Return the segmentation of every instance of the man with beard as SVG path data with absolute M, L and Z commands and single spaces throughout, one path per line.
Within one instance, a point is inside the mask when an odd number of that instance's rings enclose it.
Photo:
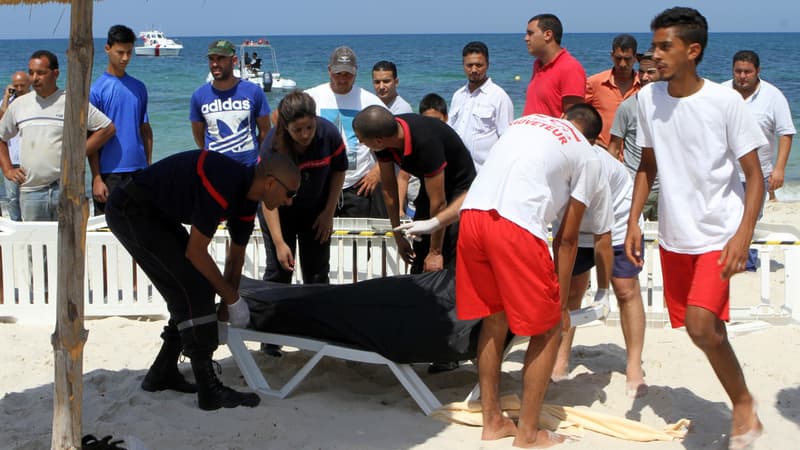
M 514 108 L 511 99 L 503 89 L 494 83 L 487 74 L 489 66 L 489 49 L 483 42 L 476 41 L 466 44 L 462 51 L 463 69 L 468 80 L 467 84 L 456 91 L 452 98 L 448 123 L 455 129 L 470 152 L 477 171 L 486 159 L 489 151 L 514 117 Z
M 259 147 L 270 128 L 270 109 L 264 92 L 254 83 L 244 82 L 234 76 L 233 70 L 237 61 L 235 45 L 228 40 L 216 40 L 209 45 L 207 54 L 209 67 L 213 80 L 197 89 L 193 94 L 191 100 L 190 117 L 193 137 L 197 146 L 212 151 L 222 153 L 245 165 L 256 165 Z

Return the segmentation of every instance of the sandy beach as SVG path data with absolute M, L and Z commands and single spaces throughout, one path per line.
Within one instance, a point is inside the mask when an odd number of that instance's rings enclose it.
M 135 437 L 150 449 L 448 449 L 511 448 L 511 438 L 488 444 L 480 442 L 480 428 L 445 423 L 425 416 L 386 367 L 324 359 L 290 397 L 284 400 L 263 396 L 260 407 L 204 412 L 196 407 L 196 396 L 170 392 L 146 393 L 138 386 L 161 343 L 158 335 L 165 321 L 137 319 L 107 318 L 85 322 L 89 335 L 84 354 L 83 433 Z M 620 327 L 599 325 L 578 329 L 573 351 L 571 379 L 551 384 L 545 401 L 554 404 L 589 407 L 594 411 L 634 419 L 659 429 L 682 418 L 692 419 L 692 427 L 683 441 L 642 443 L 628 442 L 590 432 L 564 449 L 723 449 L 727 444 L 730 410 L 728 399 L 702 353 L 694 347 L 684 330 L 647 328 L 643 358 L 650 392 L 645 396 L 634 400 L 625 396 L 625 353 Z M 46 449 L 50 446 L 53 400 L 52 326 L 0 323 L 0 361 L 0 447 L 7 449 Z M 754 449 L 791 449 L 800 429 L 800 324 L 774 326 L 732 338 L 732 344 L 739 357 L 749 386 L 759 402 L 759 413 L 767 432 Z M 443 403 L 462 400 L 477 380 L 475 367 L 469 363 L 452 372 L 428 376 L 425 365 L 416 366 L 419 374 Z M 259 366 L 275 380 L 284 381 L 311 356 L 309 352 L 287 351 L 281 359 L 257 354 Z M 767 203 L 763 223 L 796 224 L 800 215 L 800 203 Z M 519 393 L 523 348 L 516 348 L 504 366 L 502 393 Z M 222 346 L 214 356 L 221 363 L 223 383 L 239 389 L 248 389 L 227 348 Z M 745 274 L 734 280 L 734 307 L 758 302 L 758 285 Z M 188 362 L 180 365 L 185 374 L 191 373 Z M 784 289 L 779 283 L 773 284 L 773 292 Z

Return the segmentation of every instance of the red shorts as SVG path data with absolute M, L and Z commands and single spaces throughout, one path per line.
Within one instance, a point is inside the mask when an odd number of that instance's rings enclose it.
M 661 247 L 660 254 L 664 287 L 664 293 L 672 327 L 676 328 L 684 325 L 687 305 L 699 307 L 709 310 L 721 320 L 729 321 L 729 280 L 723 279 L 721 274 L 724 266 L 718 263 L 721 251 L 716 251 L 695 255 L 671 252 Z
M 525 229 L 502 217 L 496 211 L 464 210 L 460 217 L 456 264 L 456 295 L 457 317 L 463 320 L 482 318 L 505 310 L 511 332 L 521 336 L 534 336 L 544 333 L 561 322 L 561 308 L 558 284 L 553 262 L 546 242 L 538 238 Z

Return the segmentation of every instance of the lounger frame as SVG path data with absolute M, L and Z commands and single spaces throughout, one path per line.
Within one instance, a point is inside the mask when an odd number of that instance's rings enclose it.
M 259 393 L 283 399 L 292 393 L 318 363 L 326 356 L 352 361 L 387 366 L 426 415 L 441 407 L 441 403 L 417 374 L 411 365 L 396 363 L 374 352 L 354 348 L 343 344 L 303 337 L 270 333 L 232 327 L 220 322 L 220 341 L 226 343 L 233 356 L 249 387 Z M 293 347 L 313 352 L 313 356 L 280 388 L 272 387 L 255 361 L 251 352 L 245 345 L 246 341 Z

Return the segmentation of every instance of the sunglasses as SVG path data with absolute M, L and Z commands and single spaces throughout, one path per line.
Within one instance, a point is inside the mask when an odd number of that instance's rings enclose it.
M 294 199 L 297 195 L 297 190 L 291 190 L 281 179 L 276 176 L 272 174 L 268 174 L 274 179 L 285 189 L 287 198 Z

